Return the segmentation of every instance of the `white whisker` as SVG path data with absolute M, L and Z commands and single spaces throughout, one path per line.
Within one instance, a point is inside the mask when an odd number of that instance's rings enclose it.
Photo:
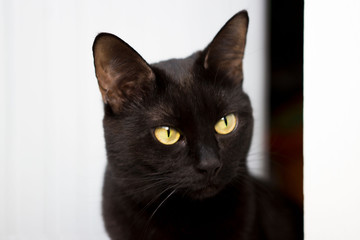
M 150 217 L 149 220 L 150 221 L 158 210 L 164 203 L 168 198 L 176 192 L 176 189 L 175 189 L 162 201 L 154 211 Z

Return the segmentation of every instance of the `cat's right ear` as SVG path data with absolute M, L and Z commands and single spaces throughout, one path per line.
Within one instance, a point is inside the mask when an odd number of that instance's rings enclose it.
M 105 104 L 109 104 L 114 113 L 119 113 L 121 112 L 126 101 L 141 101 L 144 96 L 154 84 L 155 76 L 149 65 L 146 62 L 137 52 L 121 39 L 114 35 L 107 33 L 101 33 L 95 38 L 93 46 L 93 51 L 95 70 L 102 98 Z

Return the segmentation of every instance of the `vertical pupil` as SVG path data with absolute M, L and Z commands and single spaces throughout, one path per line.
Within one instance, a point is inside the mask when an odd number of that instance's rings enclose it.
M 170 128 L 167 128 L 167 133 L 169 139 L 170 136 Z
M 223 117 L 225 125 L 226 127 L 228 125 L 227 118 L 225 117 Z

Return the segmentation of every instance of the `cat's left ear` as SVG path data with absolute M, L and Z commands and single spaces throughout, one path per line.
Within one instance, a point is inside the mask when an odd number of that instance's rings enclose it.
M 235 84 L 242 83 L 243 75 L 242 65 L 245 48 L 247 31 L 249 20 L 247 11 L 241 11 L 231 18 L 218 33 L 210 44 L 205 50 L 204 67 L 205 69 L 214 73 L 218 77 L 224 78 L 225 77 Z

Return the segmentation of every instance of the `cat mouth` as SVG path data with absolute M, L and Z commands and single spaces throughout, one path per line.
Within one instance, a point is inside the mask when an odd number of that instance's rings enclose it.
M 195 199 L 199 199 L 200 200 L 212 197 L 214 196 L 221 191 L 222 188 L 217 185 L 213 184 L 209 184 L 205 186 L 200 188 L 196 189 L 190 193 L 191 197 Z

